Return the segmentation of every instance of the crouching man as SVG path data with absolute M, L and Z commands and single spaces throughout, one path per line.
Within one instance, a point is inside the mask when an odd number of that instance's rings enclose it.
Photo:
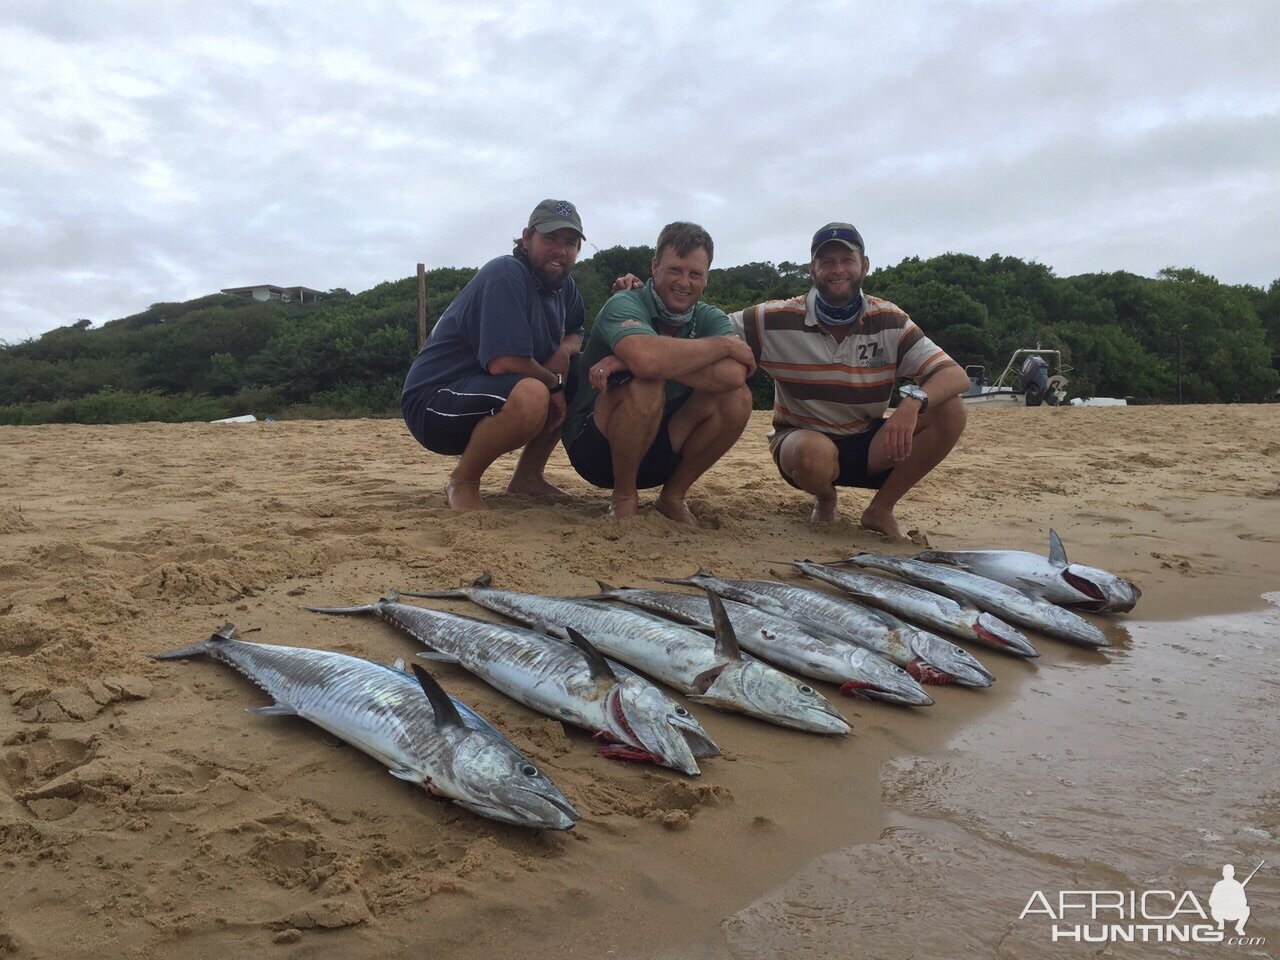
M 619 518 L 635 516 L 639 509 L 639 490 L 661 487 L 654 507 L 676 522 L 697 522 L 684 501 L 692 485 L 732 446 L 744 429 L 751 410 L 751 395 L 745 381 L 757 366 L 751 350 L 736 334 L 724 312 L 701 301 L 713 255 L 713 239 L 697 224 L 678 222 L 664 226 L 657 241 L 650 280 L 642 286 L 614 294 L 600 311 L 578 361 L 580 386 L 567 413 L 562 438 L 570 461 L 580 475 L 595 486 L 611 490 L 611 514 Z

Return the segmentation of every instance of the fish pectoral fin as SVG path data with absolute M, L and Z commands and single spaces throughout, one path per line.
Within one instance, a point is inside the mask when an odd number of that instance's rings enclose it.
M 298 716 L 297 711 L 292 707 L 286 704 L 280 703 L 276 703 L 271 705 L 266 706 L 246 708 L 246 712 L 259 716 Z
M 394 777 L 412 783 L 423 783 L 420 775 L 410 768 L 401 766 L 403 767 L 388 768 L 388 772 Z
M 455 655 L 438 651 L 417 652 L 414 656 L 433 662 L 448 664 L 457 664 L 460 662 Z

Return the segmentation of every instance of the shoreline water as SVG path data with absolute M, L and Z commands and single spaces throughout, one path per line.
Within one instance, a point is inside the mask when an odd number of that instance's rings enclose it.
M 205 956 L 234 949 L 291 956 L 406 955 L 427 943 L 460 958 L 491 956 L 517 939 L 531 960 L 569 955 L 658 955 L 663 950 L 729 951 L 719 926 L 824 856 L 902 829 L 882 800 L 881 774 L 899 758 L 946 753 L 953 737 L 1018 704 L 1058 701 L 1050 677 L 1085 654 L 1049 642 L 1038 667 L 974 649 L 998 679 L 991 691 L 938 689 L 938 705 L 919 711 L 839 699 L 855 731 L 839 742 L 694 708 L 727 751 L 696 780 L 596 758 L 586 737 L 523 710 L 449 666 L 437 671 L 446 687 L 490 716 L 568 792 L 586 818 L 569 836 L 539 837 L 493 825 L 419 795 L 364 757 L 301 723 L 246 716 L 242 709 L 264 701 L 249 683 L 212 663 L 152 664 L 144 654 L 194 641 L 229 619 L 265 642 L 320 646 L 387 662 L 416 649 L 387 626 L 304 615 L 297 605 L 366 602 L 389 588 L 457 586 L 490 569 L 502 586 L 542 593 L 590 593 L 597 579 L 634 584 L 707 566 L 727 575 L 792 577 L 779 560 L 885 548 L 850 521 L 815 530 L 805 500 L 776 476 L 765 450 L 766 418 L 757 413 L 746 436 L 694 491 L 701 529 L 687 531 L 651 514 L 622 524 L 603 517 L 604 497 L 580 483 L 557 451 L 548 476 L 574 496 L 555 506 L 498 494 L 509 465 L 496 466 L 488 515 L 450 516 L 439 493 L 450 462 L 424 454 L 393 421 L 0 429 L 0 788 L 0 940 L 21 955 Z M 1043 547 L 1053 526 L 1074 558 L 1134 578 L 1145 590 L 1133 626 L 1257 608 L 1280 568 L 1280 407 L 1146 408 L 975 411 L 959 448 L 900 509 L 905 525 L 923 530 L 935 548 Z M 1088 662 L 1079 672 L 1102 683 L 1116 663 Z

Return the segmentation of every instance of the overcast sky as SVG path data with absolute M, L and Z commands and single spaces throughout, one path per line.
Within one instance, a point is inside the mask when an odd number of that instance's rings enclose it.
M 97 323 L 234 286 L 262 283 L 360 290 L 427 266 L 476 266 L 504 251 L 542 197 L 569 198 L 581 209 L 588 242 L 598 247 L 652 243 L 664 222 L 699 221 L 716 239 L 716 265 L 806 259 L 809 235 L 828 220 L 852 220 L 864 234 L 873 265 L 953 251 L 1040 261 L 1062 276 L 1115 269 L 1151 275 L 1165 266 L 1193 266 L 1226 282 L 1266 286 L 1280 275 L 1280 2 L 937 3 L 591 2 L 346 3 L 149 0 L 35 0 L 0 4 L 0 339 L 13 343 L 85 317 Z

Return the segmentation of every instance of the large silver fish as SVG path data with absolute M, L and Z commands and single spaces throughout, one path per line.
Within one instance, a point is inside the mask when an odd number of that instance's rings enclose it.
M 574 628 L 600 650 L 687 694 L 693 700 L 808 732 L 848 734 L 849 724 L 813 687 L 757 660 L 743 657 L 723 607 L 716 619 L 717 634 L 714 640 L 693 629 L 610 604 L 582 599 L 546 597 L 491 588 L 486 575 L 468 588 L 430 593 L 401 592 L 402 596 L 439 598 L 464 597 L 481 606 L 518 621 L 541 628 Z
M 1083 647 L 1096 648 L 1109 645 L 1105 635 L 1095 626 L 1074 613 L 1027 592 L 951 566 L 912 559 L 865 553 L 847 558 L 841 562 L 893 573 L 917 585 L 965 600 L 1010 622 Z
M 591 731 L 609 744 L 599 748 L 604 755 L 633 760 L 650 760 L 694 776 L 700 772 L 694 755 L 715 756 L 720 751 L 695 718 L 649 681 L 608 661 L 576 631 L 571 644 L 529 629 L 485 621 L 399 602 L 395 593 L 370 605 L 336 608 L 305 607 L 316 613 L 376 615 L 531 709 Z
M 954 684 L 976 687 L 988 687 L 995 679 L 973 656 L 951 642 L 905 623 L 888 613 L 825 592 L 773 581 L 717 578 L 708 571 L 700 569 L 694 576 L 682 579 L 659 579 L 663 582 L 697 586 L 712 591 L 726 599 L 737 600 L 778 615 L 795 619 L 810 629 L 863 646 L 900 666 L 921 683 Z
M 1020 631 L 997 617 L 974 606 L 902 581 L 806 561 L 794 561 L 794 565 L 806 575 L 834 586 L 859 600 L 884 609 L 912 623 L 970 640 L 1012 655 L 1030 658 L 1038 657 L 1039 653 Z
M 543 829 L 569 829 L 580 817 L 555 784 L 487 723 L 467 723 L 452 700 L 424 670 L 414 664 L 414 675 L 344 654 L 312 649 L 251 643 L 237 639 L 234 626 L 228 623 L 221 631 L 190 647 L 151 655 L 158 661 L 208 656 L 229 664 L 264 689 L 274 700 L 272 705 L 248 710 L 261 716 L 300 716 L 380 761 L 394 777 L 424 786 L 430 794 L 442 796 L 477 814 L 507 823 Z
M 1049 553 L 1047 557 L 1024 551 L 1002 550 L 960 551 L 926 551 L 916 555 L 915 559 L 933 563 L 947 564 L 1032 593 L 1054 603 L 1093 612 L 1129 612 L 1141 596 L 1141 590 L 1131 581 L 1100 569 L 1069 562 L 1060 537 L 1051 529 L 1049 533 Z
M 803 676 L 839 684 L 841 693 L 864 696 L 905 705 L 928 705 L 934 703 L 918 682 L 902 669 L 864 647 L 808 630 L 792 620 L 770 614 L 745 604 L 729 600 L 724 605 L 740 645 L 753 654 Z M 706 630 L 715 628 L 710 604 L 705 596 L 674 592 L 614 587 L 601 583 L 602 597 L 617 600 Z

